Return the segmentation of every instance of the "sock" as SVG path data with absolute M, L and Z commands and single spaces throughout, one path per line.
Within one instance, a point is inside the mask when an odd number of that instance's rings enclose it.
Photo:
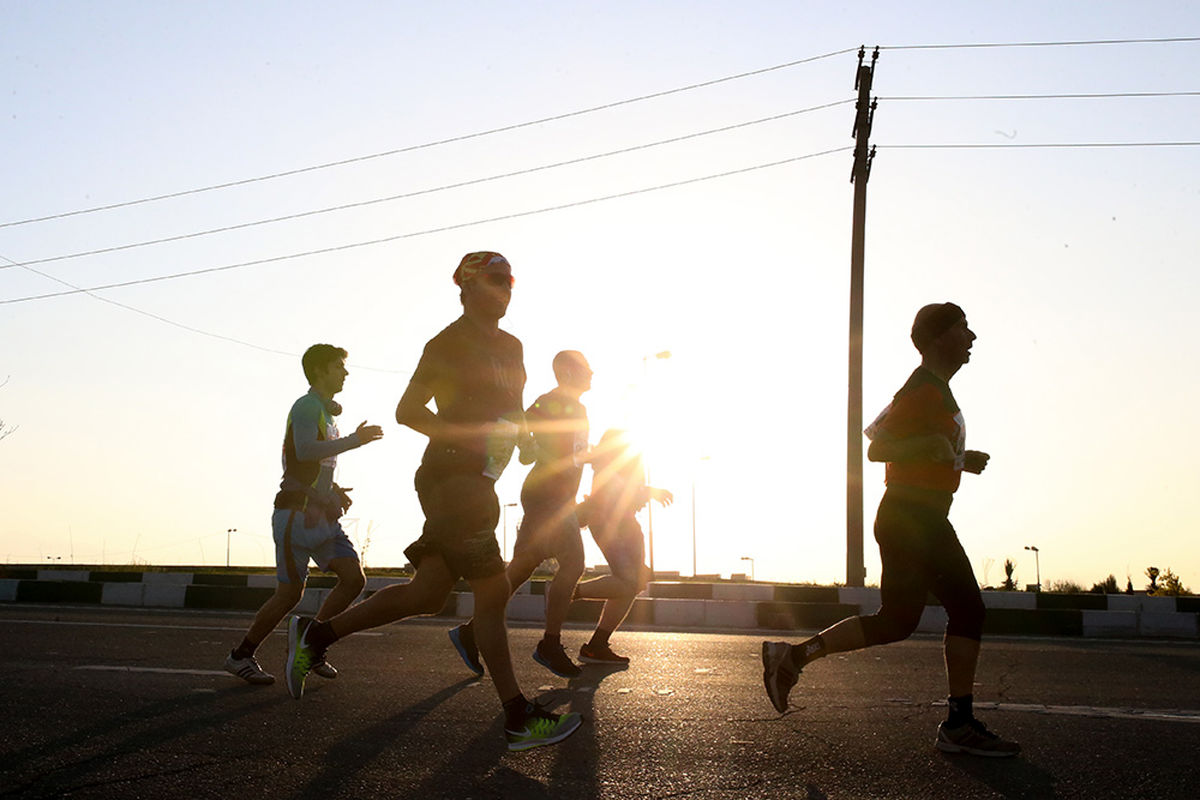
M 506 718 L 505 726 L 508 730 L 519 731 L 524 728 L 526 718 L 529 706 L 528 702 L 523 694 L 519 693 L 515 697 L 503 702 L 503 706 Z
M 969 694 L 958 697 L 948 697 L 948 715 L 946 723 L 947 727 L 955 728 L 959 727 L 973 719 L 973 694 Z
M 314 621 L 308 629 L 305 638 L 306 642 L 315 649 L 321 651 L 328 648 L 338 637 L 334 632 L 331 625 L 328 621 Z
M 543 644 L 549 648 L 561 647 L 561 634 L 552 634 L 546 633 L 539 645 Z
M 823 638 L 819 634 L 791 648 L 790 655 L 792 663 L 797 669 L 801 669 L 810 662 L 826 655 L 827 651 Z
M 597 628 L 594 632 L 588 644 L 592 646 L 600 647 L 604 647 L 608 646 L 610 636 L 612 635 L 613 631 L 600 628 Z
M 258 645 L 250 642 L 246 637 L 231 653 L 234 659 L 246 659 L 254 656 Z

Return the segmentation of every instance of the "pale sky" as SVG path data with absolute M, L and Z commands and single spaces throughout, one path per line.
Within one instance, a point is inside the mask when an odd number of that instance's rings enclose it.
M 398 566 L 422 523 L 412 481 L 425 440 L 392 418 L 424 343 L 460 313 L 451 273 L 463 252 L 494 248 L 511 260 L 518 281 L 504 327 L 525 342 L 528 402 L 552 386 L 550 359 L 560 349 L 582 349 L 598 373 L 589 396 L 594 442 L 609 425 L 643 429 L 653 481 L 675 491 L 676 505 L 654 516 L 656 568 L 691 573 L 693 521 L 700 573 L 755 572 L 759 580 L 845 581 L 846 346 L 852 193 L 849 149 L 852 144 L 853 105 L 847 103 L 609 157 L 436 192 L 427 191 L 838 103 L 854 97 L 854 51 L 533 126 L 523 124 L 850 49 L 880 44 L 867 229 L 864 419 L 871 420 L 918 362 L 907 333 L 919 305 L 953 299 L 980 337 L 952 386 L 966 417 L 968 446 L 993 455 L 984 476 L 965 476 L 951 516 L 981 582 L 1000 583 L 1005 558 L 1015 559 L 1019 584 L 1036 580 L 1030 544 L 1040 547 L 1042 582 L 1143 579 L 1145 566 L 1168 567 L 1200 589 L 1194 432 L 1198 353 L 1192 312 L 1200 293 L 1200 147 L 902 149 L 898 145 L 1200 142 L 1200 96 L 1194 73 L 1200 42 L 926 49 L 905 46 L 1200 37 L 1200 16 L 1191 2 L 1093 3 L 1048 12 L 1043 4 L 735 2 L 700 3 L 15 3 L 1 3 L 0 223 L 11 223 L 408 149 L 385 157 L 120 208 L 0 228 L 0 417 L 13 432 L 0 442 L 0 555 L 6 562 L 224 565 L 228 529 L 233 564 L 272 564 L 269 518 L 287 409 L 306 390 L 298 355 L 315 341 L 349 349 L 342 432 L 364 419 L 385 426 L 384 440 L 340 457 L 338 483 L 355 488 L 348 529 L 371 567 Z M 416 196 L 164 243 L 29 265 L 18 264 L 418 192 Z M 82 294 L 21 300 L 68 289 L 148 279 L 382 239 L 385 243 Z M 883 485 L 883 466 L 866 465 L 867 582 L 879 582 L 878 554 L 869 529 Z M 1016 100 L 911 100 L 918 97 L 1176 92 L 1176 96 Z M 528 213 L 803 157 L 791 163 L 565 209 Z M 514 464 L 497 485 L 502 503 L 516 503 L 524 469 Z M 499 533 L 511 549 L 520 507 Z M 434 146 L 410 148 L 511 126 L 511 130 Z

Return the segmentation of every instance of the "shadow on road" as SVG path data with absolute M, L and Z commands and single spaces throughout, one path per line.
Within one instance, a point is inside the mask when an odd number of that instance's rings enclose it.
M 1041 800 L 1057 797 L 1053 776 L 1044 769 L 1020 755 L 1015 758 L 982 758 L 958 754 L 941 753 L 943 760 L 949 765 L 958 769 L 976 781 L 986 785 L 1004 797 L 1025 800 Z

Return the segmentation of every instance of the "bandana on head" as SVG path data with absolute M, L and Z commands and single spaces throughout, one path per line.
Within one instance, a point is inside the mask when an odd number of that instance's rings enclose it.
M 466 254 L 456 269 L 453 277 L 455 284 L 460 286 L 472 280 L 480 274 L 500 274 L 508 276 L 511 283 L 512 279 L 511 266 L 504 256 L 498 253 L 490 251 L 481 251 Z

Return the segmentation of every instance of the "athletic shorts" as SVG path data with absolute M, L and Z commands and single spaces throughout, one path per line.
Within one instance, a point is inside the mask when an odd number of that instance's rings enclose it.
M 960 613 L 971 618 L 982 604 L 980 591 L 968 558 L 947 516 L 952 497 L 949 492 L 932 492 L 900 486 L 889 486 L 880 503 L 875 525 L 875 537 L 879 545 L 882 565 L 881 588 L 882 613 L 900 611 L 902 615 L 919 615 L 924 608 L 927 592 L 933 594 L 942 604 L 951 619 L 952 628 Z
M 632 515 L 611 522 L 593 519 L 589 527 L 596 543 L 605 557 L 611 573 L 623 580 L 636 583 L 643 573 L 649 570 L 645 563 L 645 547 L 644 536 L 640 525 Z
M 448 473 L 423 466 L 417 470 L 414 483 L 426 519 L 421 537 L 404 551 L 409 562 L 419 568 L 422 560 L 431 556 L 440 556 L 453 575 L 471 580 L 491 577 L 505 570 L 495 533 L 500 515 L 500 507 L 494 488 L 494 481 L 478 473 Z
M 358 561 L 358 554 L 338 522 L 330 522 L 322 518 L 315 527 L 305 526 L 305 512 L 286 509 L 276 509 L 272 516 L 272 527 L 276 550 L 277 580 L 281 583 L 303 583 L 307 577 L 309 560 L 314 561 L 321 570 L 326 570 L 330 561 L 337 558 L 352 558 Z
M 519 555 L 531 555 L 540 561 L 574 552 L 582 556 L 582 543 L 579 521 L 575 512 L 575 501 L 573 497 L 562 500 L 536 499 L 524 491 L 522 497 L 523 517 L 514 546 L 514 559 Z

